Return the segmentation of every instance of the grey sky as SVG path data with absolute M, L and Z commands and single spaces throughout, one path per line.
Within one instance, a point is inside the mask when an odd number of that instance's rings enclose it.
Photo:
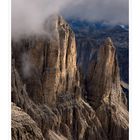
M 12 0 L 12 34 L 19 35 L 17 34 L 24 33 L 28 33 L 37 32 L 41 31 L 41 26 L 46 19 L 49 15 L 57 13 L 59 14 L 60 13 L 66 17 L 78 17 L 87 20 L 95 21 L 96 20 L 104 20 L 108 21 L 112 23 L 123 23 L 127 24 L 128 22 L 128 0 Z
M 62 13 L 64 13 L 64 15 L 69 17 L 70 16 L 80 17 L 80 18 L 88 20 L 104 20 L 108 21 L 112 23 L 117 23 L 128 24 L 128 5 L 129 1 L 127 0 L 78 0 L 77 4 L 71 1 L 71 4 L 63 9 L 62 8 Z

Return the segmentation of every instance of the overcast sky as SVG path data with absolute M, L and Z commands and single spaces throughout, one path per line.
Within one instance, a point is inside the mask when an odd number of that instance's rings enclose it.
M 72 2 L 75 0 L 71 0 L 71 4 L 68 5 L 62 9 L 62 13 L 64 13 L 64 15 L 69 17 L 70 16 L 80 17 L 80 18 L 93 21 L 98 20 L 104 20 L 108 21 L 112 23 L 119 23 L 128 24 L 128 0 L 77 0 L 77 3 Z
M 69 18 L 70 17 L 78 17 L 82 19 L 93 21 L 98 21 L 103 20 L 116 24 L 120 23 L 124 24 L 128 24 L 128 0 L 12 0 L 12 33 L 17 34 L 23 32 L 21 33 L 37 32 L 39 31 L 42 24 L 46 19 L 49 15 L 56 13 L 61 14 L 65 17 Z

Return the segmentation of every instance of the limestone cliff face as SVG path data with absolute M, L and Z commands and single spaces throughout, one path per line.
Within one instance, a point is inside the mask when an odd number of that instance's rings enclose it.
M 118 62 L 116 58 L 116 51 L 110 38 L 107 38 L 103 44 L 102 44 L 98 53 L 97 59 L 91 64 L 87 85 L 88 93 L 87 97 L 90 104 L 96 111 L 97 115 L 99 118 L 107 135 L 109 140 L 113 139 L 114 140 L 121 140 L 128 139 L 128 117 L 127 104 L 125 95 L 123 95 L 121 87 L 119 71 Z
M 45 29 L 46 33 L 44 33 L 44 35 L 28 37 L 25 37 L 17 41 L 13 41 L 13 56 L 15 60 L 15 64 L 20 73 L 21 77 L 26 83 L 27 88 L 27 92 L 28 92 L 30 97 L 34 100 L 34 102 L 42 104 L 46 103 L 49 105 L 55 105 L 56 100 L 58 95 L 63 94 L 67 91 L 74 92 L 74 91 L 79 84 L 78 73 L 76 65 L 76 50 L 75 39 L 73 31 L 69 28 L 68 24 L 61 18 L 63 17 L 52 16 L 54 17 L 50 17 L 49 22 L 45 22 Z M 35 88 L 30 88 L 33 86 Z
M 82 85 L 78 69 L 76 65 L 76 52 L 75 37 L 73 32 L 69 26 L 62 17 L 52 16 L 44 23 L 44 33 L 40 35 L 28 36 L 24 36 L 17 40 L 12 40 L 12 101 L 32 118 L 36 123 L 35 130 L 39 129 L 40 140 L 43 138 L 46 140 L 119 140 L 128 140 L 128 114 L 125 96 L 122 95 L 121 90 L 119 76 L 119 70 L 116 58 L 115 50 L 110 39 L 106 40 L 105 44 L 101 48 L 98 54 L 97 61 L 94 61 L 90 67 L 89 74 L 86 85 Z M 12 134 L 12 138 L 19 137 L 14 127 Z M 86 91 L 87 100 L 83 95 L 83 91 Z M 15 121 L 11 125 L 16 126 Z M 19 131 L 24 135 L 24 131 Z M 21 119 L 21 125 L 24 120 Z M 13 115 L 12 119 L 16 120 Z M 11 112 L 15 112 L 13 108 Z M 35 140 L 38 138 L 34 137 Z M 24 127 L 21 128 L 24 130 Z M 116 137 L 115 131 L 117 135 Z
M 110 96 L 108 95 L 113 95 L 114 98 L 115 99 L 119 101 L 121 100 L 121 92 L 120 81 L 118 63 L 116 57 L 116 52 L 112 42 L 110 38 L 107 38 L 100 48 L 98 54 L 97 58 L 91 63 L 89 75 L 88 81 L 89 81 L 88 87 L 89 93 L 88 97 L 91 102 L 92 103 L 94 108 L 97 108 L 103 98 Z M 116 99 L 114 96 L 117 96 Z
M 12 100 L 15 104 L 23 109 L 26 113 L 30 115 L 32 119 L 36 122 L 39 128 L 40 128 L 44 138 L 47 140 L 66 140 L 64 139 L 73 140 L 85 140 L 89 139 L 94 138 L 98 140 L 103 140 L 101 139 L 107 140 L 107 138 L 100 122 L 97 116 L 96 117 L 96 113 L 89 104 L 84 101 L 80 96 L 78 96 L 74 95 L 79 93 L 78 89 L 75 93 L 68 93 L 67 91 L 66 95 L 61 95 L 57 101 L 57 103 L 56 107 L 49 107 L 49 106 L 45 104 L 39 105 L 34 102 L 28 95 L 28 92 L 26 91 L 26 87 L 21 80 L 20 76 L 14 65 L 14 61 L 13 63 L 12 70 Z M 18 138 L 18 134 L 14 131 L 12 131 L 12 138 Z M 13 128 L 16 125 L 14 120 L 13 124 Z M 12 120 L 17 118 L 12 116 Z M 13 107 L 12 109 L 12 113 L 14 111 Z M 21 117 L 21 121 L 24 122 L 24 119 L 23 121 Z M 23 132 L 22 130 L 21 133 Z

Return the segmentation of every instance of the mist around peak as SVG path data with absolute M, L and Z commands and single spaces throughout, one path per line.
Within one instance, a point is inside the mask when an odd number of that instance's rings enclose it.
M 78 1 L 70 0 L 60 0 L 62 1 L 54 0 L 12 0 L 12 37 L 17 37 L 24 34 L 30 35 L 28 34 L 39 34 L 43 32 L 44 30 L 43 25 L 50 15 L 56 14 L 61 15 L 65 18 L 69 18 L 73 17 L 89 21 L 100 21 L 104 20 L 109 22 L 111 24 L 117 24 L 119 23 L 124 24 L 128 24 L 128 0 L 103 0 L 105 1 L 99 0 L 76 0 Z

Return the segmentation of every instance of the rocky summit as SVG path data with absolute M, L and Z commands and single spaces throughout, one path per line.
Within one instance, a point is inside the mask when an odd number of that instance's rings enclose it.
M 77 65 L 77 48 L 74 33 L 66 21 L 60 16 L 50 16 L 46 21 L 44 25 L 44 31 L 42 34 L 24 35 L 16 39 L 12 39 L 12 114 L 12 139 L 15 140 L 128 140 L 128 132 L 129 128 L 128 123 L 128 117 L 127 100 L 126 96 L 123 92 L 121 85 L 120 75 L 118 61 L 116 55 L 116 50 L 112 41 L 111 38 L 107 38 L 101 45 L 98 50 L 93 53 L 94 58 L 87 68 L 87 74 L 86 78 L 80 71 L 79 67 Z

